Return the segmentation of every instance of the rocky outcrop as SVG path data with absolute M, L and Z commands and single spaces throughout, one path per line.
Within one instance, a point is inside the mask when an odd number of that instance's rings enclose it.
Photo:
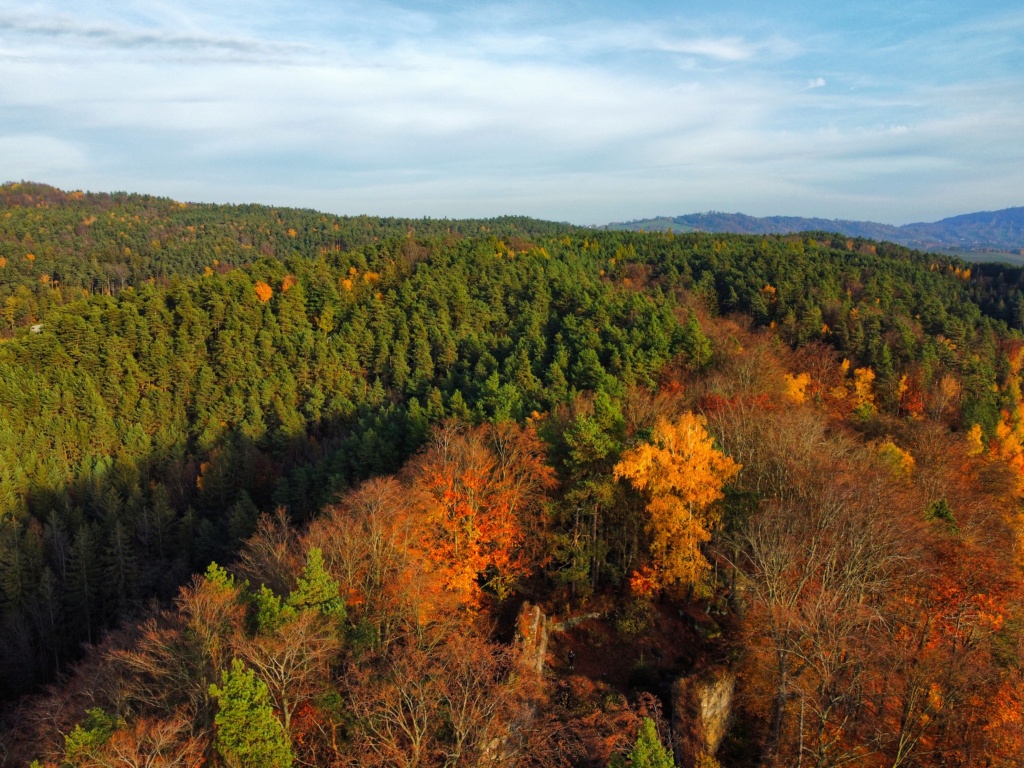
M 724 739 L 732 720 L 733 712 L 733 701 L 736 679 L 735 673 L 725 668 L 718 668 L 700 674 L 682 678 L 676 681 L 672 689 L 673 730 L 676 735 L 679 756 L 686 756 L 696 762 L 700 756 L 713 757 Z
M 519 650 L 520 664 L 539 675 L 543 673 L 552 624 L 551 620 L 538 606 L 525 602 L 522 607 L 517 618 L 515 643 Z
M 578 625 L 589 620 L 603 618 L 605 614 L 598 612 L 589 613 L 570 617 L 558 622 L 547 616 L 538 606 L 525 602 L 520 609 L 516 622 L 516 633 L 515 642 L 520 654 L 520 662 L 528 668 L 534 670 L 538 675 L 544 672 L 546 654 L 551 634 L 558 632 L 566 632 Z

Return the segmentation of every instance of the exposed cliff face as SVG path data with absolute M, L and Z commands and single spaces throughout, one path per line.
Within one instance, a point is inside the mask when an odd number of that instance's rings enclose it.
M 672 696 L 673 730 L 676 735 L 678 755 L 695 761 L 701 756 L 713 757 L 724 739 L 732 720 L 736 674 L 728 669 L 720 668 L 697 675 L 681 678 L 673 685 Z
M 524 667 L 532 670 L 538 675 L 543 674 L 551 629 L 551 621 L 540 608 L 527 602 L 523 604 L 517 619 L 517 633 L 516 642 L 519 648 L 520 660 Z

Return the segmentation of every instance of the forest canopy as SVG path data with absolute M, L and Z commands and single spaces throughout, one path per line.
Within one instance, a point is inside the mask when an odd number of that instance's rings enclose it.
M 377 219 L 255 206 L 193 205 L 139 195 L 85 194 L 25 183 L 0 187 L 0 637 L 0 692 L 9 703 L 1 742 L 13 764 L 103 765 L 153 754 L 173 766 L 206 758 L 223 765 L 603 765 L 669 759 L 710 766 L 716 753 L 668 691 L 672 677 L 727 673 L 737 682 L 735 722 L 719 753 L 728 764 L 911 765 L 1017 764 L 1021 750 L 1020 502 L 1024 486 L 1021 273 L 823 232 L 784 236 L 601 232 L 517 217 L 467 221 Z M 513 615 L 527 598 L 559 620 L 546 673 L 526 673 Z M 633 667 L 599 671 L 619 651 Z

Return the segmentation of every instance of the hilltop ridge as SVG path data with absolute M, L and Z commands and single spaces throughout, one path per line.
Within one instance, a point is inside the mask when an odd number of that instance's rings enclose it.
M 713 211 L 670 217 L 664 216 L 605 225 L 604 229 L 633 231 L 720 232 L 740 234 L 786 234 L 804 231 L 820 231 L 837 232 L 848 236 L 888 241 L 920 250 L 978 252 L 1006 251 L 1024 256 L 1024 207 L 1014 207 L 995 211 L 986 211 L 964 214 L 929 223 L 921 222 L 898 226 L 876 222 L 787 216 L 754 217 L 741 213 L 728 213 Z

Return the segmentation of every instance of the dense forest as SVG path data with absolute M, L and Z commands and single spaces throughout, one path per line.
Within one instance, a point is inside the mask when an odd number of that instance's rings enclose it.
M 0 697 L 0 761 L 11 766 L 217 765 L 542 766 L 1012 766 L 1024 763 L 1024 598 L 1020 546 L 1024 466 L 1021 378 L 1024 274 L 1015 267 L 980 265 L 825 232 L 783 236 L 600 232 L 517 217 L 468 221 L 378 219 L 263 207 L 183 204 L 148 196 L 81 194 L 23 182 L 0 187 Z

